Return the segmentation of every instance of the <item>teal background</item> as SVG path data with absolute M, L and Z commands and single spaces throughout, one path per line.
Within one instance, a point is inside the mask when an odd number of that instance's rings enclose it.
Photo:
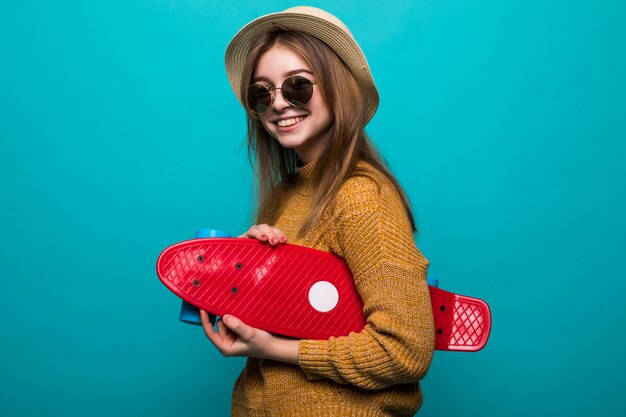
M 212 227 L 239 234 L 251 224 L 251 171 L 246 156 L 244 114 L 230 89 L 223 67 L 223 51 L 236 30 L 253 18 L 298 4 L 290 1 L 171 0 L 43 1 L 22 0 L 0 4 L 0 320 L 0 416 L 228 416 L 230 391 L 244 360 L 220 357 L 198 328 L 177 322 L 179 301 L 158 282 L 153 265 L 164 246 L 192 237 L 197 227 Z M 491 305 L 494 323 L 490 342 L 483 351 L 473 354 L 438 352 L 423 385 L 425 400 L 421 416 L 557 416 L 624 415 L 626 233 L 626 80 L 626 1 L 538 0 L 507 2 L 492 0 L 394 1 L 335 0 L 310 2 L 337 14 L 351 29 L 368 57 L 382 99 L 379 110 L 368 129 L 411 198 L 420 228 L 417 243 L 431 262 L 431 275 L 440 279 L 442 288 L 483 298 Z

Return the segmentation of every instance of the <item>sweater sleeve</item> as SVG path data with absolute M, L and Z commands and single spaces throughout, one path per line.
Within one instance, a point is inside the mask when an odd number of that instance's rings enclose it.
M 353 275 L 357 289 L 362 299 L 366 325 L 361 332 L 326 340 L 301 340 L 299 350 L 299 364 L 310 380 L 328 378 L 338 383 L 349 384 L 365 389 L 382 389 L 392 385 L 415 382 L 424 377 L 431 363 L 434 347 L 434 327 L 426 274 L 428 263 L 415 246 L 411 228 L 401 200 L 394 187 L 385 180 L 376 181 L 367 177 L 355 177 L 346 182 L 338 197 L 332 226 L 336 253 L 346 260 Z

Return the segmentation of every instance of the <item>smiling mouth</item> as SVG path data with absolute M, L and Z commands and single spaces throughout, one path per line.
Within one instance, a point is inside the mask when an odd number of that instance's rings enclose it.
M 288 119 L 284 119 L 276 121 L 276 124 L 280 127 L 288 127 L 296 124 L 303 120 L 306 116 L 299 116 L 297 117 L 290 118 Z

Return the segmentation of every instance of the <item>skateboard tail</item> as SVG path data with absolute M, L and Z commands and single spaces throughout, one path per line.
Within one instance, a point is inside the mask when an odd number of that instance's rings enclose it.
M 440 350 L 473 352 L 481 350 L 486 345 L 491 329 L 491 315 L 489 307 L 486 302 L 477 298 L 452 293 L 430 286 L 431 300 L 435 323 L 435 349 Z

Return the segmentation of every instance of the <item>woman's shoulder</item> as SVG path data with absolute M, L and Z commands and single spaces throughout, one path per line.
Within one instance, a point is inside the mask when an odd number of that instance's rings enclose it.
M 348 192 L 352 190 L 357 190 L 362 192 L 366 191 L 379 193 L 389 188 L 393 188 L 393 185 L 387 176 L 377 168 L 366 162 L 362 161 L 357 164 L 349 177 L 344 184 L 341 191 Z
M 337 204 L 341 206 L 352 203 L 365 202 L 374 202 L 398 196 L 398 193 L 390 179 L 381 171 L 367 162 L 361 161 L 355 167 L 351 175 L 345 182 L 339 191 L 337 198 Z

